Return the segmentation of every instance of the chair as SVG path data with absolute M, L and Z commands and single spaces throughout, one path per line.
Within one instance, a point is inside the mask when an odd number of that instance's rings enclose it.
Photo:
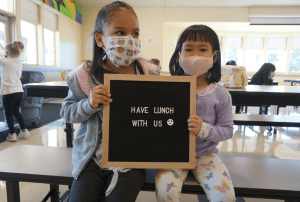
M 65 81 L 65 78 L 67 74 L 65 70 L 60 70 L 61 76 L 63 81 Z

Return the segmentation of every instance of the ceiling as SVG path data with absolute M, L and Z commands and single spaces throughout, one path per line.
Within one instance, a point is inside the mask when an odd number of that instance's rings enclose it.
M 244 7 L 267 6 L 300 6 L 300 0 L 183 0 L 128 0 L 122 0 L 129 4 L 133 7 L 207 7 L 205 6 L 214 7 L 220 6 L 223 7 Z M 114 1 L 115 0 L 76 0 L 84 7 L 101 7 Z

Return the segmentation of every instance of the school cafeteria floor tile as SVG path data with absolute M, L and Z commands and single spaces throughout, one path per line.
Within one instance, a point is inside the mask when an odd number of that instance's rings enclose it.
M 299 128 L 283 128 L 278 131 L 276 136 L 268 132 L 266 127 L 254 127 L 234 126 L 234 137 L 227 141 L 221 142 L 218 146 L 221 155 L 229 156 L 232 155 L 237 156 L 258 157 L 271 158 L 300 159 L 300 133 Z M 65 126 L 64 121 L 61 119 L 41 127 L 30 131 L 31 135 L 27 140 L 19 140 L 13 143 L 7 141 L 0 143 L 0 151 L 12 146 L 19 145 L 39 145 L 55 147 L 66 147 L 66 138 L 64 130 Z M 49 185 L 41 184 L 22 182 L 20 184 L 21 202 L 36 202 L 41 201 L 43 197 L 47 194 Z M 147 192 L 141 191 L 136 202 L 152 202 L 156 201 L 154 192 Z M 6 202 L 6 184 L 4 181 L 0 181 L 0 202 Z M 194 202 L 198 201 L 195 195 L 182 194 L 181 202 Z M 282 201 L 280 200 L 273 200 L 259 199 L 245 198 L 246 202 L 271 202 Z M 291 116 L 295 116 L 300 115 L 300 110 L 288 107 Z M 253 114 L 258 113 L 258 108 L 249 107 L 247 112 Z M 55 99 L 51 100 L 47 100 L 44 102 L 52 102 L 61 103 L 62 99 Z M 60 186 L 61 193 L 63 193 L 67 190 L 67 186 Z M 80 124 L 74 124 L 75 131 L 77 130 Z M 280 113 L 283 114 L 285 110 L 281 108 Z

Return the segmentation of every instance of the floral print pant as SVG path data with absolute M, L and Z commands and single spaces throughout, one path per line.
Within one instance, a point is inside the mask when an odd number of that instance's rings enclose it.
M 197 167 L 191 171 L 204 190 L 210 202 L 235 202 L 235 195 L 233 186 L 230 175 L 226 167 L 220 159 L 218 155 L 214 153 L 205 155 L 197 159 Z M 189 170 L 183 169 L 168 170 L 162 169 L 157 169 L 155 182 L 156 186 L 156 196 L 158 202 L 178 202 L 181 194 L 182 185 L 186 178 Z

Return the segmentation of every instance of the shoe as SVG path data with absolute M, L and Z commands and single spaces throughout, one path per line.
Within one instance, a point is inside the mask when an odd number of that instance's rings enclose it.
M 6 139 L 8 141 L 13 142 L 17 141 L 17 137 L 15 133 L 11 134 L 9 134 Z
M 30 136 L 30 134 L 27 129 L 23 130 L 20 130 L 20 132 L 18 136 L 18 139 L 27 139 L 28 136 Z

